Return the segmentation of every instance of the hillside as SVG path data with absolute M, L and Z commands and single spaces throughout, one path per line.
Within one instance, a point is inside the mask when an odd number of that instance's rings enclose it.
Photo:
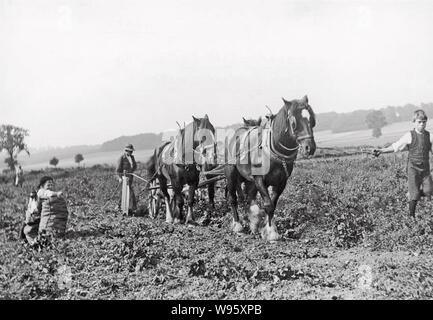
M 134 148 L 137 150 L 143 150 L 156 148 L 157 146 L 161 144 L 162 138 L 162 133 L 158 134 L 152 133 L 144 133 L 131 136 L 122 136 L 112 140 L 105 142 L 100 146 L 99 151 L 105 152 L 106 151 L 115 151 L 122 150 L 125 145 L 129 143 L 133 144 Z
M 100 151 L 100 145 L 79 145 L 77 146 L 72 146 L 61 148 L 56 148 L 46 149 L 42 151 L 30 149 L 30 157 L 24 152 L 20 153 L 18 157 L 18 162 L 25 165 L 30 164 L 40 163 L 44 163 L 48 166 L 49 159 L 55 156 L 59 159 L 73 159 L 76 154 L 80 153 L 84 155 L 90 154 Z M 0 169 L 4 169 L 7 167 L 3 160 L 6 158 L 6 154 L 4 152 L 0 154 Z
M 321 113 L 317 114 L 317 124 L 316 131 L 329 130 L 333 133 L 344 132 L 367 129 L 368 127 L 365 120 L 367 115 L 374 110 L 379 110 L 384 114 L 387 123 L 391 124 L 404 121 L 410 121 L 415 110 L 420 108 L 426 111 L 427 115 L 433 115 L 433 103 L 421 103 L 419 106 L 411 104 L 407 104 L 403 106 L 389 106 L 385 108 L 377 109 L 357 110 L 346 113 L 335 113 L 337 112 Z

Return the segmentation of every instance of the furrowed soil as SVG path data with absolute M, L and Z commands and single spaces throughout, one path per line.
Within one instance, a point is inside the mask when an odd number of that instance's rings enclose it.
M 199 199 L 194 207 L 198 225 L 173 225 L 165 222 L 164 207 L 156 219 L 150 218 L 145 211 L 147 196 L 143 183 L 134 182 L 141 210 L 138 216 L 122 216 L 117 207 L 120 193 L 111 167 L 99 166 L 83 169 L 64 169 L 47 172 L 37 171 L 26 173 L 23 188 L 14 188 L 10 181 L 3 181 L 0 186 L 0 299 L 431 299 L 433 295 L 433 230 L 432 203 L 424 200 L 418 204 L 416 220 L 408 217 L 406 165 L 405 155 L 389 155 L 381 158 L 358 157 L 312 160 L 297 162 L 275 212 L 276 224 L 282 240 L 274 243 L 265 242 L 258 234 L 251 234 L 246 223 L 246 233 L 237 235 L 230 230 L 232 218 L 222 189 L 217 190 L 215 211 L 208 208 L 206 199 Z M 23 222 L 29 193 L 37 184 L 40 177 L 47 174 L 54 176 L 57 190 L 62 190 L 68 203 L 69 217 L 66 239 L 53 241 L 40 249 L 33 249 L 19 239 L 19 231 Z

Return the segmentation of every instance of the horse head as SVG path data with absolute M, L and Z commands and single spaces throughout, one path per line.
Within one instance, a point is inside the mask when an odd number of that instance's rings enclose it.
M 193 118 L 195 126 L 195 132 L 198 133 L 199 138 L 198 140 L 200 144 L 205 142 L 206 138 L 210 135 L 211 135 L 213 139 L 215 134 L 215 129 L 211 122 L 210 122 L 209 118 L 207 114 L 205 114 L 203 118 L 197 118 L 193 116 Z M 213 142 L 213 140 L 212 141 L 206 141 L 209 142 Z
M 209 158 L 213 158 L 215 154 L 215 129 L 211 122 L 210 122 L 209 118 L 206 113 L 203 118 L 197 118 L 193 116 L 195 127 L 195 142 L 194 149 L 196 153 L 200 154 L 207 159 L 210 160 Z
M 316 149 L 316 144 L 314 139 L 313 130 L 312 130 L 316 123 L 316 118 L 314 112 L 308 102 L 308 97 L 304 95 L 303 99 L 288 101 L 283 98 L 284 108 L 287 113 L 287 117 L 286 119 L 287 123 L 286 132 L 290 130 L 290 135 L 296 139 L 296 142 L 300 145 L 302 150 L 305 155 L 313 155 Z M 303 115 L 303 110 L 305 110 L 307 114 Z
M 257 120 L 253 119 L 247 119 L 243 118 L 244 126 L 249 127 L 260 126 L 262 121 L 262 119 L 260 116 Z

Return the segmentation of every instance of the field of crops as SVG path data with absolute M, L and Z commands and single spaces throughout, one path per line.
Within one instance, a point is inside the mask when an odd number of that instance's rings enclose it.
M 140 194 L 141 216 L 123 217 L 116 208 L 116 201 L 107 201 L 115 191 L 117 183 L 111 167 L 99 166 L 83 169 L 61 169 L 49 172 L 54 176 L 57 186 L 66 196 L 70 213 L 66 238 L 47 245 L 40 250 L 33 249 L 19 241 L 19 232 L 23 219 L 28 194 L 46 172 L 38 171 L 27 173 L 23 189 L 13 188 L 10 182 L 0 184 L 0 299 L 404 299 L 433 298 L 433 204 L 424 200 L 418 205 L 416 221 L 407 215 L 405 155 L 388 155 L 377 159 L 364 156 L 305 161 L 297 164 L 276 210 L 276 223 L 283 240 L 268 244 L 257 235 L 232 233 L 229 229 L 231 218 L 223 193 L 218 191 L 215 211 L 209 210 L 202 199 L 195 205 L 198 226 L 166 224 L 162 212 L 157 219 L 152 219 L 145 213 L 146 193 Z M 135 181 L 136 190 L 140 191 L 143 185 Z

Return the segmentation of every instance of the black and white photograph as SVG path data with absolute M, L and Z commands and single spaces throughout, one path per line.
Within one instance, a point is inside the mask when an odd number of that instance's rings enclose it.
M 129 300 L 152 301 L 147 312 L 163 301 L 158 314 L 163 318 L 222 318 L 228 316 L 244 316 L 260 319 L 270 314 L 272 303 L 302 300 L 431 300 L 433 296 L 433 184 L 431 172 L 433 117 L 433 1 L 425 0 L 59 0 L 0 0 L 0 300 Z

